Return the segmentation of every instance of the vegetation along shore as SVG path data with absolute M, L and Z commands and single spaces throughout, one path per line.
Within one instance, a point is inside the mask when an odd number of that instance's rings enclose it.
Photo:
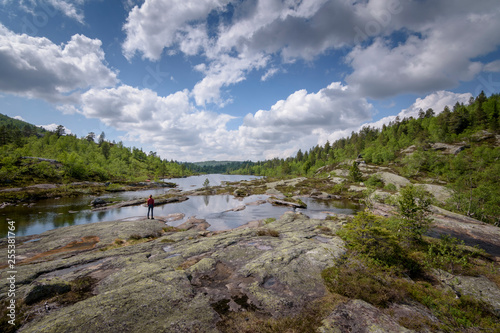
M 500 95 L 486 96 L 482 93 L 465 105 L 457 104 L 440 112 L 421 110 L 418 118 L 398 119 L 380 129 L 367 127 L 347 138 L 299 152 L 294 157 L 257 162 L 211 163 L 199 165 L 163 160 L 154 154 L 105 140 L 105 135 L 80 138 L 60 132 L 49 132 L 4 116 L 0 120 L 1 148 L 1 203 L 19 203 L 63 193 L 69 195 L 94 194 L 160 185 L 162 179 L 213 171 L 266 176 L 261 179 L 174 193 L 163 198 L 162 205 L 182 201 L 189 195 L 212 195 L 224 193 L 240 197 L 256 194 L 266 195 L 270 203 L 290 206 L 290 210 L 278 218 L 263 218 L 229 230 L 211 231 L 208 221 L 192 217 L 175 227 L 168 224 L 183 217 L 178 214 L 166 216 L 155 215 L 155 221 L 137 217 L 66 227 L 16 239 L 16 316 L 14 324 L 9 323 L 8 296 L 11 285 L 6 278 L 0 282 L 1 315 L 0 328 L 1 332 L 324 332 L 500 332 Z M 355 215 L 329 214 L 324 219 L 310 218 L 302 201 L 305 196 L 325 200 L 345 198 L 363 203 L 365 209 Z M 2 277 L 9 271 L 7 256 L 0 258 Z M 7 253 L 9 239 L 0 239 L 1 253 Z M 112 209 L 125 203 L 114 202 L 99 209 Z

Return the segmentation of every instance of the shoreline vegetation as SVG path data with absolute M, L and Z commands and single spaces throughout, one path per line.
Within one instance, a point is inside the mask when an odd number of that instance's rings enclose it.
M 366 127 L 348 137 L 303 152 L 299 150 L 295 157 L 257 162 L 222 162 L 184 163 L 160 158 L 153 152 L 146 153 L 139 149 L 125 147 L 120 143 L 106 141 L 104 132 L 97 137 L 93 132 L 82 138 L 65 134 L 62 126 L 52 133 L 23 122 L 0 114 L 0 203 L 54 196 L 57 190 L 45 188 L 40 184 L 60 184 L 57 188 L 69 196 L 84 193 L 97 194 L 145 183 L 146 179 L 158 184 L 163 179 L 213 172 L 264 176 L 270 179 L 286 179 L 304 177 L 310 179 L 310 186 L 321 186 L 322 179 L 350 173 L 354 163 L 361 167 L 365 164 L 378 168 L 380 172 L 363 178 L 362 174 L 351 173 L 349 180 L 354 183 L 361 181 L 371 188 L 383 189 L 382 170 L 407 178 L 409 182 L 447 187 L 453 196 L 443 203 L 443 208 L 493 224 L 499 224 L 500 217 L 500 94 L 494 94 L 488 97 L 482 92 L 475 98 L 471 98 L 468 105 L 456 103 L 451 110 L 448 106 L 438 114 L 432 109 L 421 110 L 417 118 L 396 119 L 381 129 Z M 334 195 L 342 196 L 347 190 L 340 182 L 335 189 L 327 189 Z M 10 189 L 21 187 L 25 190 L 15 191 Z M 107 187 L 100 184 L 109 182 L 113 183 Z
M 213 195 L 225 193 L 240 197 L 265 193 L 276 203 L 299 207 L 304 196 L 327 200 L 345 198 L 362 202 L 367 209 L 354 215 L 333 214 L 323 219 L 311 219 L 305 214 L 290 211 L 277 219 L 262 219 L 231 230 L 211 232 L 207 221 L 193 218 L 175 228 L 165 224 L 178 216 L 155 216 L 155 221 L 138 218 L 71 226 L 19 238 L 17 246 L 18 274 L 16 278 L 18 315 L 14 326 L 7 323 L 5 296 L 9 289 L 7 281 L 0 282 L 1 310 L 0 329 L 6 332 L 35 332 L 42 328 L 52 331 L 138 331 L 147 323 L 148 331 L 251 332 L 327 332 L 372 330 L 394 332 L 500 332 L 500 95 L 486 96 L 482 93 L 467 105 L 459 104 L 436 115 L 432 109 L 421 111 L 418 118 L 398 119 L 381 129 L 365 128 L 347 138 L 313 148 L 294 157 L 254 163 L 231 164 L 225 172 L 258 175 L 266 178 L 214 187 L 208 185 L 196 190 L 174 193 L 165 197 L 165 202 L 190 195 Z M 155 155 L 109 143 L 108 156 L 104 136 L 96 143 L 92 137 L 80 139 L 60 133 L 37 132 L 0 142 L 3 195 L 22 200 L 50 195 L 68 186 L 67 193 L 118 191 L 131 186 L 148 186 L 164 176 L 195 174 L 189 165 L 162 160 Z M 123 203 L 112 202 L 100 207 L 106 210 Z M 8 239 L 0 239 L 0 249 L 7 249 Z M 80 155 L 93 163 L 83 168 Z M 35 156 L 60 162 L 28 158 L 22 156 Z M 214 163 L 202 165 L 208 173 Z M 59 182 L 69 185 L 38 185 Z

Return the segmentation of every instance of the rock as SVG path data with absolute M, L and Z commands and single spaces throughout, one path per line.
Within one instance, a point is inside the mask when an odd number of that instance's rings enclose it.
M 190 217 L 187 221 L 176 227 L 180 229 L 191 230 L 202 231 L 207 230 L 210 226 L 211 225 L 205 221 L 207 220 L 201 219 L 197 219 L 194 217 Z
M 108 210 L 118 208 L 130 206 L 145 205 L 146 201 L 145 199 L 138 199 L 134 200 L 130 200 L 107 206 L 93 208 L 94 211 L 104 210 Z M 187 196 L 174 196 L 176 197 L 156 198 L 155 201 L 155 207 L 160 205 L 185 201 L 189 199 Z M 95 206 L 99 206 L 101 205 L 97 205 Z
M 439 271 L 441 272 L 437 275 L 441 277 L 441 282 L 450 287 L 454 291 L 461 295 L 469 295 L 488 304 L 499 317 L 500 315 L 500 288 L 493 282 L 482 276 L 477 277 L 469 276 L 453 275 L 444 271 Z
M 54 189 L 58 187 L 56 184 L 34 184 L 36 185 L 32 185 L 25 187 L 28 189 Z
M 472 246 L 478 246 L 491 255 L 493 260 L 500 262 L 500 228 L 459 214 L 454 213 L 438 207 L 433 206 L 431 207 L 432 213 L 433 225 L 430 234 L 437 238 L 442 234 L 446 234 L 455 237 L 464 241 L 465 245 Z
M 291 207 L 296 208 L 307 208 L 307 205 L 304 203 L 300 201 L 288 201 L 279 199 L 272 197 L 271 197 L 267 199 L 268 202 L 274 205 L 282 205 Z
M 310 195 L 310 197 L 318 199 L 327 200 L 332 198 L 332 195 L 328 193 L 324 192 L 313 191 Z
M 401 326 L 393 319 L 380 310 L 366 302 L 361 300 L 352 300 L 339 306 L 322 322 L 323 326 L 318 329 L 318 332 L 323 333 L 363 332 L 377 332 L 381 333 L 388 332 L 414 332 Z
M 370 199 L 375 201 L 382 202 L 386 199 L 391 196 L 391 193 L 389 193 L 378 189 L 376 190 L 370 194 Z
M 231 211 L 236 212 L 244 210 L 247 207 L 244 205 L 240 205 L 240 206 L 224 211 L 225 212 L 229 212 Z
M 274 188 L 270 188 L 268 189 L 267 189 L 265 193 L 266 195 L 275 196 L 282 196 L 283 194 L 279 191 Z
M 363 186 L 358 186 L 352 185 L 349 187 L 349 191 L 356 192 L 362 192 L 366 190 L 367 188 Z
M 343 177 L 344 177 L 344 178 L 349 176 L 349 171 L 345 169 L 336 169 L 332 171 L 332 174 L 336 176 Z
M 462 151 L 463 150 L 470 147 L 470 146 L 464 143 L 460 144 L 455 144 L 455 145 L 443 143 L 435 143 L 431 145 L 431 149 L 442 152 L 443 154 L 447 154 L 449 155 L 453 154 L 455 155 Z
M 396 187 L 398 189 L 407 185 L 407 184 L 411 184 L 409 180 L 401 176 L 388 172 L 377 172 L 376 175 L 378 175 L 385 185 L 390 184 L 394 184 Z
M 431 194 L 438 201 L 442 203 L 444 203 L 453 196 L 453 191 L 445 187 L 440 185 L 426 184 L 417 184 L 415 185 L 423 186 L 425 190 Z
M 107 203 L 104 199 L 100 198 L 94 198 L 91 202 L 90 204 L 95 207 L 98 206 L 105 205 Z
M 50 251 L 90 234 L 101 238 L 94 249 L 48 256 L 42 261 L 33 261 L 23 265 L 16 277 L 16 287 L 20 295 L 38 295 L 31 292 L 34 285 L 57 285 L 59 281 L 73 281 L 81 277 L 89 276 L 96 280 L 91 297 L 73 304 L 59 304 L 44 298 L 57 294 L 59 289 L 44 288 L 42 295 L 34 298 L 41 301 L 48 300 L 58 311 L 38 312 L 19 330 L 25 332 L 49 331 L 54 332 L 122 332 L 143 331 L 146 326 L 148 332 L 218 332 L 217 323 L 227 311 L 256 311 L 267 316 L 297 315 L 310 302 L 325 295 L 326 291 L 320 272 L 344 253 L 343 241 L 336 236 L 324 237 L 320 241 L 313 238 L 320 234 L 319 225 L 326 226 L 334 230 L 341 221 L 329 221 L 310 219 L 304 215 L 290 212 L 266 226 L 279 232 L 280 237 L 258 237 L 253 229 L 239 229 L 201 237 L 198 229 L 172 233 L 153 240 L 106 249 L 107 245 L 114 244 L 116 239 L 126 239 L 135 234 L 145 234 L 160 231 L 165 224 L 149 220 L 113 221 L 59 228 L 39 235 L 40 241 L 25 243 L 20 239 L 15 253 L 31 258 L 41 251 Z M 9 286 L 5 279 L 0 282 L 0 294 L 4 294 Z M 6 241 L 0 241 L 2 247 Z
M 480 130 L 482 131 L 477 132 L 471 136 L 471 139 L 476 142 L 479 142 L 490 139 L 495 138 L 495 134 L 489 132 L 484 130 Z
M 234 196 L 237 197 L 245 197 L 249 195 L 247 191 L 248 190 L 246 190 L 242 188 L 237 188 L 233 193 Z
M 340 184 L 346 182 L 346 179 L 345 178 L 329 176 L 329 180 L 334 183 L 336 184 Z
M 251 313 L 263 318 L 297 317 L 310 304 L 328 295 L 321 273 L 325 268 L 330 267 L 345 254 L 344 243 L 334 232 L 349 220 L 346 216 L 338 215 L 336 220 L 311 219 L 302 214 L 289 212 L 262 227 L 277 232 L 279 237 L 259 236 L 254 228 L 262 226 L 262 221 L 254 221 L 246 227 L 215 233 L 204 232 L 206 222 L 192 217 L 186 222 L 191 224 L 186 231 L 163 233 L 164 222 L 142 219 L 127 219 L 58 228 L 36 236 L 16 238 L 16 254 L 19 261 L 16 277 L 16 293 L 34 303 L 23 308 L 29 314 L 19 332 L 133 332 L 138 331 L 179 333 L 184 332 L 219 332 L 219 324 L 230 312 Z M 362 301 L 337 298 L 340 303 L 326 316 L 317 332 L 411 332 L 398 324 L 398 318 L 413 317 L 434 320 L 423 308 L 412 304 L 397 304 L 386 310 L 380 310 Z M 477 243 L 490 244 L 489 253 L 499 248 L 500 228 L 434 208 L 434 230 L 451 230 Z M 461 277 L 456 287 L 484 296 L 483 300 L 498 309 L 498 287 L 481 277 Z M 58 295 L 67 291 L 65 284 L 91 277 L 93 283 L 91 291 L 84 300 L 75 300 L 74 304 L 58 303 Z M 0 295 L 6 295 L 9 289 L 9 282 L 3 278 L 0 282 Z M 130 242 L 131 236 L 146 237 L 155 234 L 159 237 Z M 7 239 L 0 239 L 0 247 L 7 247 Z M 51 311 L 44 311 L 44 301 L 51 306 Z M 0 268 L 2 277 L 9 268 Z M 333 232 L 328 234 L 321 231 L 326 228 Z M 34 286 L 43 286 L 36 291 Z
M 185 214 L 181 213 L 173 213 L 168 215 L 162 218 L 166 222 L 171 222 L 181 220 L 185 217 Z
M 411 154 L 417 150 L 417 147 L 414 145 L 412 145 L 401 151 L 402 154 L 406 154 L 407 155 Z

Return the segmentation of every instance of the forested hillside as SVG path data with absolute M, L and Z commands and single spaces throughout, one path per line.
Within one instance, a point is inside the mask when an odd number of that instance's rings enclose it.
M 190 170 L 196 173 L 213 174 L 218 174 L 229 173 L 239 169 L 245 168 L 249 165 L 253 165 L 254 163 L 250 161 L 241 162 L 239 161 L 204 161 L 206 162 L 186 163 L 183 164 Z
M 395 172 L 410 179 L 427 182 L 444 183 L 456 192 L 448 208 L 491 223 L 496 223 L 500 217 L 500 150 L 498 137 L 500 126 L 500 94 L 495 94 L 487 98 L 483 92 L 475 98 L 471 98 L 467 105 L 456 103 L 451 110 L 447 107 L 438 114 L 432 109 L 420 111 L 418 118 L 398 119 L 380 128 L 366 127 L 350 136 L 322 146 L 316 146 L 305 152 L 299 150 L 295 157 L 284 159 L 275 159 L 257 163 L 234 172 L 239 173 L 278 177 L 297 176 L 313 176 L 327 172 L 329 168 L 359 157 L 367 163 L 389 167 Z M 436 143 L 442 143 L 441 148 L 453 143 L 457 148 L 456 153 L 444 154 Z
M 106 141 L 104 132 L 98 137 L 92 132 L 83 138 L 78 138 L 74 135 L 65 135 L 64 127 L 60 126 L 54 131 L 46 131 L 24 122 L 1 115 L 0 122 L 0 186 L 18 186 L 46 182 L 54 182 L 61 183 L 73 181 L 134 181 L 185 176 L 192 173 L 183 166 L 176 162 L 161 159 L 154 151 L 147 154 L 140 149 L 125 147 L 121 142 L 117 143 Z

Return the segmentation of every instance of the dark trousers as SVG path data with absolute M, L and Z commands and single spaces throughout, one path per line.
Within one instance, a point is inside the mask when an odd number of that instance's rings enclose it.
M 149 219 L 149 215 L 151 211 L 151 218 L 153 218 L 153 211 L 154 205 L 148 205 L 148 211 L 147 216 Z

